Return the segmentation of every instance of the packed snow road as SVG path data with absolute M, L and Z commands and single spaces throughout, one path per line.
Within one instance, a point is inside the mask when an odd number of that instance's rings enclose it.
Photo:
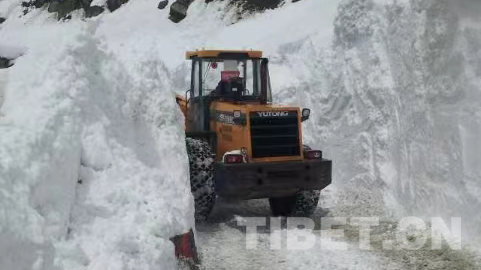
M 429 241 L 422 248 L 411 250 L 400 248 L 393 238 L 392 229 L 399 225 L 386 219 L 369 232 L 371 241 L 367 250 L 359 236 L 361 232 L 356 228 L 345 226 L 332 227 L 343 231 L 325 235 L 325 228 L 321 228 L 321 218 L 336 216 L 345 212 L 357 213 L 347 201 L 342 201 L 340 208 L 333 205 L 334 201 L 329 188 L 323 194 L 320 204 L 328 207 L 319 207 L 311 218 L 312 224 L 302 219 L 293 218 L 291 225 L 286 218 L 277 218 L 271 216 L 267 200 L 235 201 L 218 200 L 208 222 L 197 223 L 197 242 L 202 263 L 201 270 L 208 270 L 281 269 L 338 270 L 372 270 L 383 269 L 402 270 L 406 269 L 471 270 L 479 269 L 479 258 L 469 249 L 465 247 L 461 250 L 453 250 L 446 244 L 439 250 L 430 250 Z M 374 196 L 367 196 L 359 199 L 367 205 L 366 215 L 376 213 L 368 211 L 379 202 Z M 379 247 L 387 241 L 394 244 L 393 249 Z M 253 223 L 259 225 L 254 229 Z
M 332 242 L 320 235 L 319 230 L 312 231 L 316 238 L 315 245 L 305 250 L 291 245 L 287 246 L 287 234 L 296 234 L 296 230 L 286 228 L 285 219 L 280 230 L 271 230 L 266 227 L 259 227 L 255 235 L 248 236 L 245 226 L 240 225 L 245 217 L 251 218 L 253 217 L 270 219 L 270 214 L 267 200 L 251 200 L 253 201 L 232 202 L 222 201 L 216 206 L 209 222 L 197 225 L 197 235 L 203 267 L 201 269 L 207 270 L 238 269 L 257 269 L 261 270 L 274 269 L 310 269 L 314 270 L 321 269 L 328 269 L 332 270 L 339 269 L 351 270 L 372 269 L 404 269 L 401 265 L 377 254 L 366 251 L 360 251 L 356 243 L 341 239 L 336 242 Z M 325 209 L 319 208 L 314 215 L 313 219 L 319 219 L 327 213 Z M 277 246 L 273 246 L 272 236 L 279 237 L 280 241 L 276 241 Z M 347 250 L 340 250 L 343 244 L 347 245 Z M 248 240 L 251 236 L 255 237 Z

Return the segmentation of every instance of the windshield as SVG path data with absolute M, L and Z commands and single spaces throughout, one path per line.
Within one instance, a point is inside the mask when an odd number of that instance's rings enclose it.
M 228 60 L 226 59 L 204 59 L 202 62 L 202 81 L 203 95 L 207 95 L 216 89 L 222 81 L 227 81 L 232 78 L 239 78 L 243 84 L 243 89 L 245 89 L 242 96 L 252 96 L 257 97 L 260 93 L 260 76 L 259 59 Z

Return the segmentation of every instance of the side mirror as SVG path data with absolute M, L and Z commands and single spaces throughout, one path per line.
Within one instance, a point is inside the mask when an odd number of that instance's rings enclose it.
M 306 108 L 305 107 L 302 111 L 301 121 L 303 122 L 309 119 L 310 115 L 310 109 Z
M 187 89 L 189 90 L 186 90 L 185 95 L 186 104 L 188 104 L 192 96 L 192 92 L 191 89 Z

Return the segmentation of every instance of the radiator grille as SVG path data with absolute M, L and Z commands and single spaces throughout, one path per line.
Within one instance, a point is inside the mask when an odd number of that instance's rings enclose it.
M 290 111 L 279 114 L 281 113 L 261 112 L 250 112 L 250 128 L 251 132 L 252 154 L 253 158 L 273 157 L 286 156 L 296 156 L 300 155 L 300 151 L 298 125 L 298 118 L 297 111 Z

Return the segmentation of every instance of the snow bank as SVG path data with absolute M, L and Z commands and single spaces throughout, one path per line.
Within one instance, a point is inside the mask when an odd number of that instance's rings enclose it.
M 446 218 L 459 216 L 463 218 L 463 240 L 476 242 L 480 235 L 480 185 L 481 173 L 479 165 L 481 110 L 480 80 L 481 42 L 480 22 L 466 10 L 480 8 L 479 3 L 465 0 L 465 5 L 455 5 L 448 1 L 356 1 L 342 1 L 334 25 L 334 40 L 330 48 L 316 45 L 323 40 L 320 34 L 312 35 L 309 41 L 290 43 L 289 50 L 279 49 L 280 66 L 287 66 L 297 78 L 289 80 L 276 94 L 277 98 L 312 108 L 313 115 L 305 127 L 306 138 L 324 151 L 326 155 L 334 160 L 334 187 L 348 193 L 341 196 L 359 196 L 365 202 L 366 214 L 387 214 L 391 211 L 396 216 L 416 215 L 424 217 L 439 216 Z M 352 208 L 356 208 L 357 200 L 352 200 Z
M 3 45 L 26 48 L 26 52 L 9 71 L 4 103 L 0 111 L 0 269 L 174 269 L 176 265 L 173 244 L 169 241 L 169 237 L 188 231 L 193 225 L 193 202 L 188 181 L 188 167 L 183 130 L 183 119 L 157 61 L 143 62 L 127 71 L 114 55 L 104 52 L 95 34 L 98 23 L 74 21 L 64 24 L 52 23 L 46 14 L 38 13 L 19 19 L 16 24 L 10 15 L 9 25 L 1 29 L 0 35 Z M 23 24 L 29 19 L 38 21 L 35 25 Z
M 20 56 L 24 53 L 25 49 L 23 48 L 12 47 L 6 46 L 1 46 L 0 44 L 0 56 L 5 58 L 14 59 Z

